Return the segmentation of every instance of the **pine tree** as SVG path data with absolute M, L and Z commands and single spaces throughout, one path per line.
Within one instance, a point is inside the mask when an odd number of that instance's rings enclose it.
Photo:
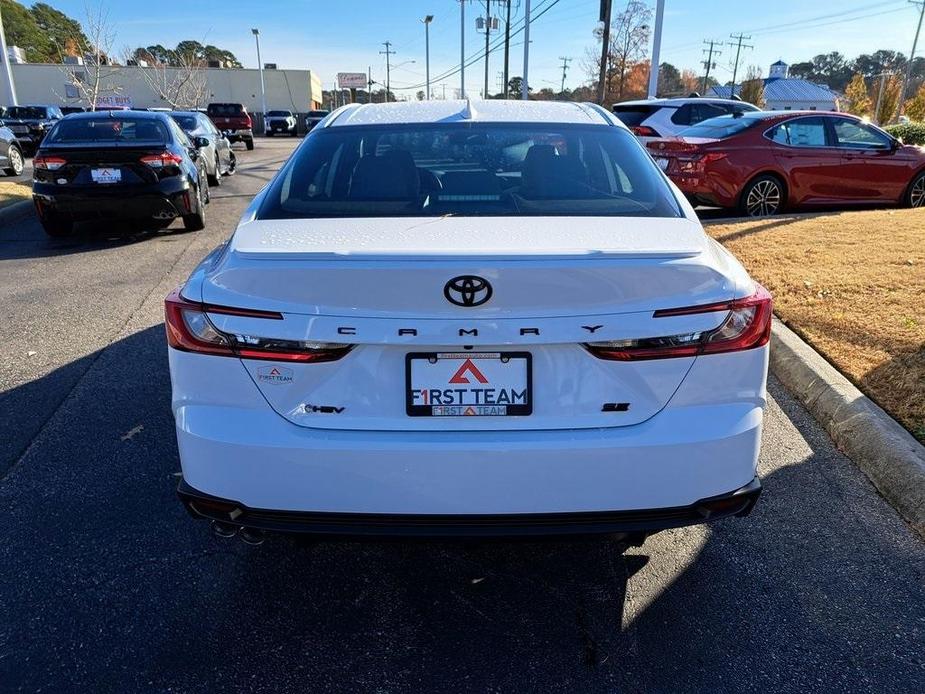
M 848 112 L 858 116 L 870 116 L 873 107 L 863 75 L 858 73 L 853 76 L 845 91 L 845 96 L 848 103 L 846 109 Z

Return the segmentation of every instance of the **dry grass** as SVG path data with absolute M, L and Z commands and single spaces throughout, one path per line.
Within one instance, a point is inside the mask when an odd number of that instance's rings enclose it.
M 31 195 L 31 187 L 27 184 L 15 181 L 0 180 L 0 208 L 4 207 L 17 201 L 29 198 Z
M 706 225 L 707 232 L 731 250 L 757 279 L 773 293 L 776 314 L 820 351 L 852 381 L 921 440 L 925 441 L 925 235 L 925 210 L 880 210 L 790 216 Z

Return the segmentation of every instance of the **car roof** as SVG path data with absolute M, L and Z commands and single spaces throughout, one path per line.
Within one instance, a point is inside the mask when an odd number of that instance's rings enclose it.
M 438 100 L 423 102 L 397 102 L 377 104 L 353 104 L 342 107 L 334 112 L 327 123 L 328 127 L 389 124 L 475 122 L 512 123 L 537 122 L 563 124 L 597 125 L 626 127 L 599 105 L 568 102 L 505 100 L 482 101 L 460 100 Z
M 675 98 L 648 99 L 625 101 L 613 104 L 614 107 L 635 106 L 681 106 L 691 103 L 711 103 L 753 106 L 750 103 L 740 100 L 706 97 L 677 97 Z
M 166 112 L 160 112 L 140 111 L 127 109 L 125 110 L 102 110 L 81 112 L 70 114 L 68 118 L 76 120 L 98 118 L 100 117 L 123 118 L 128 114 L 137 119 L 162 120 L 168 118 L 170 114 Z

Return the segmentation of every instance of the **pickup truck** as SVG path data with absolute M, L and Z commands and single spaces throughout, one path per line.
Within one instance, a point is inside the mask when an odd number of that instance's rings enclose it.
M 288 134 L 294 137 L 298 134 L 297 120 L 291 111 L 285 110 L 270 110 L 266 116 L 266 135 L 271 136 L 278 134 Z
M 207 107 L 207 114 L 217 129 L 221 131 L 231 143 L 243 141 L 247 150 L 254 150 L 253 122 L 244 105 L 239 103 L 210 103 Z
M 3 118 L 3 124 L 12 131 L 22 148 L 30 154 L 36 151 L 47 133 L 63 116 L 59 107 L 48 105 L 27 105 L 25 106 L 11 106 L 6 108 Z

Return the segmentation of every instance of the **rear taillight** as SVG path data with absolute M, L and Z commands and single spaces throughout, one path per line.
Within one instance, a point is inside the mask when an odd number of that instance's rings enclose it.
M 33 168 L 37 170 L 42 170 L 55 171 L 68 164 L 65 158 L 53 156 L 44 156 L 40 155 L 33 158 Z
M 653 128 L 649 126 L 636 126 L 631 128 L 634 135 L 641 137 L 660 137 L 660 134 Z
M 768 291 L 760 285 L 756 285 L 756 292 L 747 298 L 713 304 L 655 311 L 653 318 L 699 314 L 721 311 L 729 312 L 722 324 L 716 328 L 706 331 L 638 339 L 631 339 L 586 344 L 586 348 L 594 355 L 603 359 L 625 361 L 695 356 L 745 350 L 763 346 L 769 341 L 771 328 L 772 298 Z
M 272 312 L 207 305 L 185 300 L 176 289 L 165 300 L 165 325 L 169 346 L 178 350 L 218 356 L 231 356 L 239 358 L 296 362 L 325 362 L 339 359 L 352 349 L 352 345 L 347 344 L 273 338 L 252 334 L 230 333 L 218 329 L 208 317 L 207 313 L 273 320 L 282 320 L 282 314 Z
M 696 153 L 688 155 L 679 155 L 677 158 L 679 169 L 683 172 L 704 171 L 708 165 L 714 162 L 722 160 L 727 157 L 727 153 L 723 152 L 707 152 L 703 153 Z
M 252 117 L 249 115 L 245 115 L 245 120 L 246 128 L 252 128 L 253 124 Z
M 181 165 L 183 160 L 181 156 L 169 151 L 165 151 L 157 154 L 146 155 L 140 158 L 140 162 L 154 169 L 161 169 L 165 167 Z

